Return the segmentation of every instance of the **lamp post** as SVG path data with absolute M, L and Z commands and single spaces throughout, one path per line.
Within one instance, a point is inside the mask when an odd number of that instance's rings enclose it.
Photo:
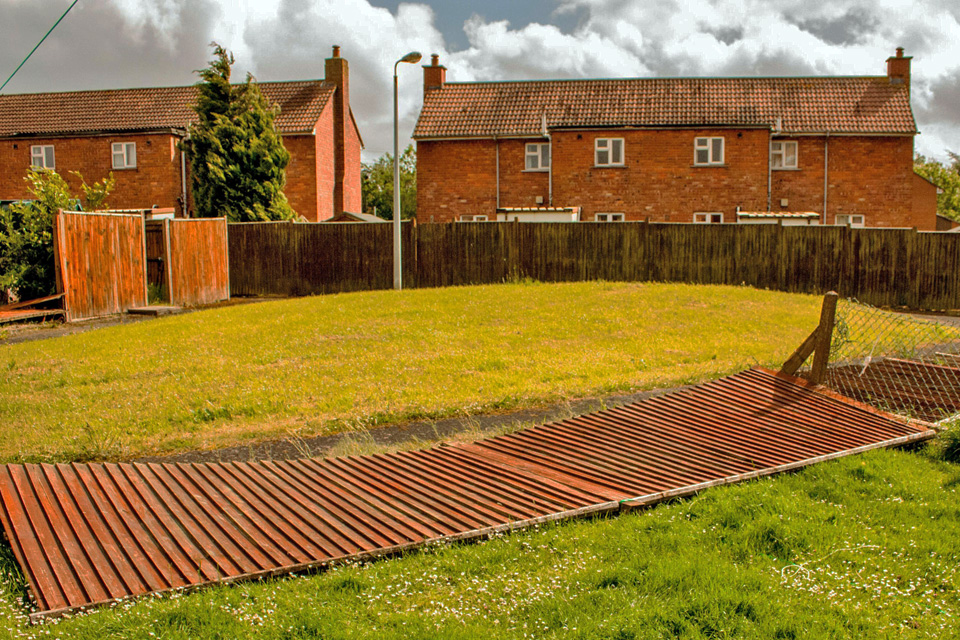
M 401 251 L 401 210 L 400 187 L 399 152 L 398 113 L 398 66 L 401 62 L 414 64 L 420 61 L 422 56 L 419 52 L 414 51 L 407 54 L 395 62 L 393 78 L 394 116 L 394 192 L 393 215 L 394 246 L 393 281 L 395 290 L 400 290 L 402 286 Z

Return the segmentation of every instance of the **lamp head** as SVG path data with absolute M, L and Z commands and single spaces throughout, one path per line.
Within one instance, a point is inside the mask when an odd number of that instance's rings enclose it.
M 414 51 L 407 54 L 400 59 L 399 62 L 409 63 L 413 64 L 419 62 L 422 57 L 421 53 L 417 51 Z

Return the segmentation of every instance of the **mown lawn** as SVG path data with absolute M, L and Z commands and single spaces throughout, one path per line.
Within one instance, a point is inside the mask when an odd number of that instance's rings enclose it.
M 696 638 L 817 639 L 960 638 L 960 499 L 960 466 L 938 461 L 926 452 L 878 451 L 747 484 L 711 489 L 694 498 L 612 518 L 562 523 L 470 544 L 434 548 L 364 565 L 345 565 L 325 573 L 208 589 L 193 593 L 143 599 L 33 628 L 23 624 L 24 609 L 16 604 L 19 583 L 8 578 L 0 585 L 0 637 L 205 639 L 209 638 L 314 639 L 473 639 L 554 638 L 599 639 Z
M 519 284 L 426 290 L 367 292 L 239 305 L 23 344 L 0 346 L 0 461 L 127 459 L 142 455 L 240 444 L 258 439 L 313 436 L 416 418 L 495 411 L 638 388 L 669 387 L 724 375 L 757 364 L 779 365 L 817 324 L 820 298 L 736 287 L 608 283 L 567 284 Z

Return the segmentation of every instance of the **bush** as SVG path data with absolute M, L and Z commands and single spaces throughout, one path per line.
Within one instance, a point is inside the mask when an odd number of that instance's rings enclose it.
M 53 218 L 59 209 L 74 209 L 78 207 L 79 199 L 71 196 L 68 186 L 62 177 L 54 171 L 46 169 L 31 168 L 25 179 L 29 183 L 30 200 L 15 203 L 0 211 L 0 290 L 11 290 L 21 301 L 51 295 L 56 289 L 53 240 Z M 112 175 L 100 182 L 88 186 L 80 174 L 76 174 L 81 181 L 84 194 L 83 200 L 88 208 L 102 208 L 106 206 L 105 200 L 114 186 Z

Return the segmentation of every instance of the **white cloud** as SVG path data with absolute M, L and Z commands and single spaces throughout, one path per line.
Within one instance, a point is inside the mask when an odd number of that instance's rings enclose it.
M 468 47 L 452 52 L 436 25 L 435 11 L 445 10 L 441 1 L 401 4 L 396 13 L 370 5 L 368 0 L 90 0 L 77 6 L 10 87 L 9 91 L 49 90 L 190 83 L 211 55 L 206 44 L 215 39 L 236 53 L 238 74 L 250 70 L 261 80 L 320 78 L 332 44 L 340 44 L 351 66 L 351 98 L 367 147 L 367 160 L 392 148 L 392 63 L 409 50 L 440 54 L 450 80 L 481 80 L 627 76 L 844 74 L 849 75 L 883 75 L 885 58 L 901 45 L 914 57 L 913 82 L 914 109 L 923 135 L 917 138 L 918 151 L 942 157 L 946 148 L 960 150 L 960 118 L 955 107 L 960 76 L 960 4 L 953 0 L 843 0 L 831 3 L 789 0 L 557 0 L 556 16 L 577 15 L 577 26 L 564 30 L 549 23 L 554 15 L 538 16 L 542 23 L 522 20 L 527 8 L 518 3 L 513 22 L 472 17 L 463 25 Z M 0 0 L 0 23 L 17 25 L 0 39 L 0 60 L 19 60 L 67 6 L 70 0 Z M 411 132 L 418 111 L 422 92 L 420 68 L 404 65 L 400 72 L 402 133 Z

